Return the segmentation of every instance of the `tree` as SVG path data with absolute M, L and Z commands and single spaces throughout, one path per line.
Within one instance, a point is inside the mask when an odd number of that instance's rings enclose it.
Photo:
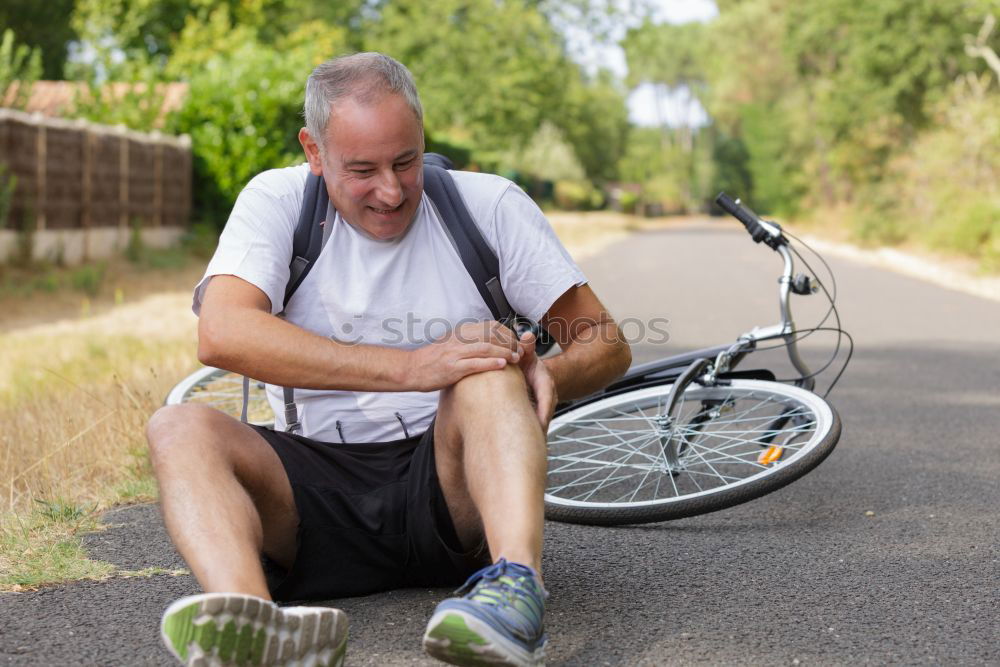
M 647 21 L 639 27 L 628 31 L 622 43 L 628 64 L 628 84 L 633 87 L 643 84 L 652 84 L 660 93 L 665 89 L 679 93 L 683 101 L 680 106 L 686 109 L 704 86 L 705 77 L 703 64 L 704 25 L 696 22 L 681 24 L 657 24 Z M 684 150 L 689 152 L 692 148 L 692 129 L 683 117 L 679 126 Z M 660 122 L 665 138 L 671 136 L 666 130 L 667 120 L 661 117 Z
M 975 31 L 982 16 L 977 9 L 984 3 L 961 0 L 885 0 L 875 3 L 858 0 L 832 0 L 822 3 L 792 3 L 788 6 L 785 45 L 810 102 L 810 110 L 816 134 L 827 139 L 834 176 L 853 186 L 880 180 L 889 157 L 931 123 L 930 109 L 944 95 L 949 83 L 962 71 L 973 65 L 959 47 L 962 34 Z M 851 197 L 852 187 L 843 196 Z
M 179 39 L 189 24 L 205 24 L 213 14 L 224 13 L 232 25 L 252 30 L 257 41 L 270 45 L 276 44 L 303 25 L 321 20 L 337 32 L 344 32 L 347 27 L 359 28 L 363 10 L 377 4 L 361 0 L 75 0 L 74 24 L 82 40 L 97 48 L 104 45 L 131 55 L 140 54 L 165 62 L 181 47 Z M 360 47 L 360 31 L 344 33 L 355 36 L 350 46 Z M 202 44 L 208 49 L 212 44 Z
M 559 112 L 553 120 L 571 145 L 588 179 L 598 181 L 607 181 L 616 179 L 618 163 L 625 150 L 628 127 L 628 115 L 624 92 L 608 71 L 600 71 L 593 79 L 578 72 L 568 87 Z
M 61 79 L 67 56 L 67 45 L 77 36 L 70 22 L 75 0 L 4 0 L 0 5 L 0 26 L 13 31 L 21 43 L 29 47 L 38 48 L 41 54 L 41 65 L 40 78 L 49 79 Z
M 260 43 L 249 30 L 230 25 L 230 32 L 238 32 L 237 38 L 227 42 L 199 42 L 197 38 L 218 30 L 225 32 L 227 10 L 219 8 L 217 16 L 206 25 L 189 24 L 186 35 L 179 40 L 174 58 L 189 65 L 186 74 L 190 88 L 183 108 L 171 121 L 170 130 L 191 135 L 194 158 L 194 193 L 196 216 L 221 223 L 245 184 L 260 171 L 289 165 L 304 160 L 296 135 L 303 124 L 302 114 L 306 74 L 330 54 L 345 49 L 344 33 L 319 22 L 306 24 L 273 46 Z
M 387 4 L 366 26 L 366 48 L 384 52 L 404 62 L 415 76 L 425 108 L 425 123 L 428 133 L 473 144 L 482 158 L 525 144 L 545 119 L 554 117 L 564 98 L 568 77 L 573 74 L 573 65 L 564 58 L 561 38 L 538 8 L 523 0 L 471 3 L 464 0 L 440 0 L 432 4 L 416 0 L 396 0 Z
M 634 87 L 644 84 L 653 85 L 658 97 L 665 92 L 672 92 L 681 98 L 680 106 L 685 112 L 704 87 L 703 46 L 705 26 L 699 23 L 673 24 L 654 24 L 648 20 L 636 28 L 628 31 L 622 43 L 629 67 L 628 84 Z M 673 128 L 664 116 L 659 118 L 660 170 L 648 176 L 643 183 L 646 196 L 659 202 L 668 210 L 688 210 L 699 208 L 706 175 L 705 161 L 710 160 L 710 150 L 695 151 L 695 132 L 686 114 L 682 114 Z M 652 149 L 634 142 L 649 141 L 649 134 L 636 134 L 630 147 L 632 155 Z M 658 99 L 657 112 L 661 112 L 662 105 Z

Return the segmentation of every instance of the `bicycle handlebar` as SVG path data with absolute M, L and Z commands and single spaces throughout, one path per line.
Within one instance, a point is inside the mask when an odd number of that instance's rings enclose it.
M 724 192 L 720 192 L 714 201 L 718 206 L 741 222 L 756 243 L 764 243 L 776 251 L 779 246 L 786 244 L 787 240 L 782 236 L 780 226 L 775 223 L 762 221 L 747 208 L 742 205 L 738 200 L 734 200 Z

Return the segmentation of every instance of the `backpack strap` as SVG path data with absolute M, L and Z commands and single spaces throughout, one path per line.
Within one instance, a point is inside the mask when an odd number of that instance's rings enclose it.
M 286 286 L 282 311 L 286 307 L 291 297 L 308 274 L 323 248 L 332 228 L 332 221 L 327 219 L 329 204 L 329 197 L 323 178 L 310 172 L 305 185 L 300 213 L 293 237 L 293 248 L 289 280 Z
M 332 220 L 328 219 L 329 197 L 323 178 L 310 172 L 307 177 L 299 216 L 293 236 L 292 259 L 289 266 L 289 278 L 284 295 L 282 307 L 283 313 L 292 296 L 308 274 L 329 238 L 332 228 Z M 286 432 L 295 432 L 301 429 L 294 397 L 294 387 L 283 387 L 283 396 L 286 427 Z M 245 375 L 243 385 L 243 406 L 241 420 L 246 423 L 249 379 Z
M 427 161 L 425 155 L 424 178 L 424 190 L 434 203 L 444 224 L 444 228 L 484 301 L 496 320 L 511 326 L 516 314 L 510 306 L 501 287 L 499 261 L 494 252 L 487 243 L 464 203 L 452 177 L 445 168 L 435 161 Z

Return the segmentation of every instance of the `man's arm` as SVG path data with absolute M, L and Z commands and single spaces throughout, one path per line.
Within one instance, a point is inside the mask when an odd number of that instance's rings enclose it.
M 559 401 L 583 397 L 605 386 L 625 373 L 631 364 L 631 351 L 618 326 L 589 286 L 571 287 L 557 300 L 543 318 L 542 323 L 562 348 L 562 353 L 542 360 L 554 382 Z
M 202 363 L 240 373 L 271 384 L 301 388 L 364 391 L 429 391 L 449 386 L 469 374 L 497 369 L 518 361 L 520 348 L 512 333 L 497 323 L 468 325 L 456 333 L 432 344 L 411 350 L 378 346 L 345 344 L 314 334 L 271 314 L 268 295 L 252 284 L 232 275 L 219 275 L 212 278 L 205 291 L 199 321 L 199 359 Z

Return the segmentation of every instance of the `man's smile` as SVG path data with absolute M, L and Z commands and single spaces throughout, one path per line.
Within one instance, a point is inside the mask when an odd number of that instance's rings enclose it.
M 367 207 L 380 215 L 388 215 L 396 212 L 400 210 L 405 202 L 403 202 L 395 207 L 387 209 L 383 209 L 372 206 Z

